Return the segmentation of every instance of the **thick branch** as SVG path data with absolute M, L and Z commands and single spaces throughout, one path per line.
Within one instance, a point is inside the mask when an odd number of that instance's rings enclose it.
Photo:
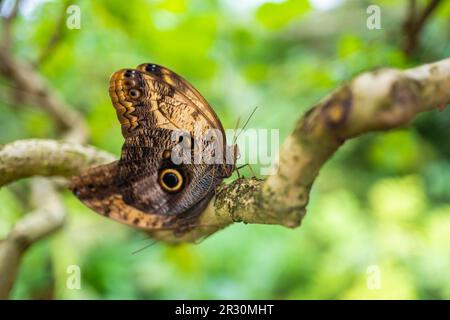
M 93 147 L 85 147 L 75 143 L 59 141 L 49 140 L 29 139 L 31 140 L 19 140 L 0 147 L 0 186 L 19 179 L 37 175 L 42 176 L 64 176 L 68 177 L 76 174 L 88 167 L 104 163 L 113 161 L 115 157 L 108 153 L 98 150 Z
M 0 148 L 0 187 L 5 184 L 18 179 L 37 175 L 44 176 L 69 176 L 77 173 L 90 166 L 112 161 L 114 157 L 106 152 L 100 151 L 92 147 L 85 147 L 69 142 L 61 142 L 50 140 L 27 140 L 14 142 Z M 62 226 L 65 216 L 65 210 L 51 181 L 44 179 L 33 179 L 32 184 L 32 203 L 35 208 L 33 212 L 29 213 L 19 220 L 6 239 L 0 242 L 0 299 L 6 299 L 13 286 L 22 257 L 28 247 L 37 241 L 52 233 Z
M 403 126 L 415 118 L 417 114 L 437 108 L 442 109 L 450 102 L 450 58 L 441 61 L 404 71 L 393 69 L 381 69 L 362 74 L 327 97 L 305 114 L 297 123 L 294 130 L 284 143 L 280 151 L 279 165 L 276 174 L 270 176 L 264 181 L 254 179 L 238 180 L 221 188 L 218 192 L 214 203 L 202 215 L 200 225 L 214 225 L 216 228 L 206 227 L 197 229 L 185 236 L 185 240 L 191 240 L 212 232 L 233 222 L 241 221 L 247 223 L 279 224 L 288 227 L 295 227 L 299 225 L 305 213 L 311 187 L 322 166 L 346 140 L 371 131 L 381 131 Z M 154 235 L 170 241 L 174 237 L 168 232 L 159 232 Z
M 335 91 L 306 113 L 297 123 L 294 130 L 284 143 L 280 152 L 278 170 L 265 180 L 251 179 L 239 179 L 218 189 L 215 198 L 201 215 L 197 227 L 180 237 L 169 230 L 152 232 L 153 237 L 169 242 L 192 241 L 208 235 L 234 222 L 277 224 L 289 227 L 295 227 L 299 225 L 304 215 L 309 198 L 309 191 L 322 166 L 346 140 L 371 131 L 381 131 L 403 126 L 413 119 L 417 114 L 437 108 L 443 109 L 450 101 L 450 58 L 435 63 L 404 71 L 393 69 L 380 69 L 362 74 Z M 35 174 L 51 175 L 55 174 L 69 176 L 88 166 L 109 161 L 103 154 L 93 149 L 72 145 L 68 147 L 66 143 L 35 140 L 24 140 L 5 146 L 0 152 L 0 176 L 8 175 L 0 184 Z M 41 146 L 46 152 L 45 160 L 40 152 Z M 22 151 L 11 157 L 11 152 L 16 149 Z M 15 165 L 19 160 L 21 169 L 17 171 L 19 166 Z M 14 170 L 8 170 L 9 166 L 15 166 Z

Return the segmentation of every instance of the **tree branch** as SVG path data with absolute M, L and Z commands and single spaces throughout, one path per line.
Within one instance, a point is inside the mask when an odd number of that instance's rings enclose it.
M 61 176 L 70 177 L 91 166 L 113 161 L 115 157 L 108 153 L 91 147 L 86 147 L 75 143 L 51 140 L 30 139 L 28 140 L 19 140 L 0 147 L 0 187 L 16 180 L 37 175 L 42 176 Z
M 75 143 L 50 140 L 31 140 L 17 141 L 0 147 L 0 187 L 8 183 L 22 178 L 36 176 L 70 176 L 78 173 L 88 167 L 114 161 L 114 156 L 91 147 L 84 147 Z M 53 184 L 45 179 L 34 179 L 32 183 L 31 201 L 35 210 L 22 218 L 13 228 L 6 239 L 0 242 L 0 299 L 6 299 L 13 286 L 22 257 L 28 247 L 37 241 L 57 230 L 63 223 L 65 216 L 65 209 L 61 202 Z
M 0 299 L 7 299 L 12 288 L 20 265 L 21 259 L 27 248 L 35 242 L 41 239 L 55 231 L 62 225 L 65 215 L 65 210 L 55 190 L 53 185 L 49 180 L 41 179 L 34 179 L 32 186 L 33 192 L 31 202 L 36 209 L 27 215 L 16 224 L 6 239 L 1 241 L 0 250 Z
M 3 17 L 4 31 L 3 42 L 0 46 L 0 72 L 11 84 L 20 101 L 26 101 L 39 107 L 47 113 L 65 140 L 81 143 L 87 142 L 88 134 L 87 127 L 81 115 L 58 97 L 34 68 L 25 62 L 15 59 L 11 52 L 12 32 L 11 24 L 18 12 L 19 0 L 16 0 L 11 14 L 7 17 Z M 62 226 L 65 215 L 65 211 L 51 182 L 39 179 L 32 181 L 32 198 L 37 199 L 35 211 L 21 219 L 16 225 L 5 240 L 0 242 L 0 298 L 7 298 L 12 287 L 24 252 L 31 245 Z M 63 163 L 53 166 L 48 166 L 48 159 L 52 158 L 51 154 L 59 154 L 54 150 L 54 146 L 52 141 L 46 144 L 41 142 L 39 151 L 29 145 L 28 154 L 41 163 L 39 164 L 29 158 L 28 164 L 36 163 L 35 169 L 27 165 L 21 167 L 21 144 L 10 144 L 13 150 L 7 147 L 0 149 L 0 153 L 4 155 L 0 161 L 1 183 L 7 183 L 11 176 L 11 168 L 20 174 L 29 175 L 46 175 L 46 168 L 58 168 L 63 171 L 65 167 L 70 173 L 70 167 Z M 70 158 L 71 165 L 76 165 L 78 157 L 82 157 L 84 149 L 73 148 L 68 144 L 66 157 Z M 7 168 L 3 167 L 3 160 L 17 163 Z M 47 172 L 47 175 L 56 175 L 60 172 L 57 170 L 53 172 Z M 106 153 L 101 153 L 104 157 L 108 157 Z
M 294 130 L 281 147 L 278 171 L 264 180 L 254 179 L 238 179 L 229 184 L 223 185 L 217 190 L 216 196 L 201 215 L 196 228 L 180 236 L 169 230 L 150 232 L 153 237 L 168 242 L 193 241 L 206 236 L 234 222 L 273 224 L 277 224 L 292 228 L 299 225 L 306 211 L 311 187 L 322 166 L 346 140 L 368 132 L 381 131 L 404 126 L 422 112 L 430 111 L 436 108 L 443 109 L 450 101 L 450 58 L 438 62 L 403 71 L 394 69 L 381 69 L 364 73 L 332 93 L 307 112 L 297 123 Z M 94 149 L 61 142 L 42 140 L 25 140 L 6 145 L 0 152 L 0 176 L 6 176 L 0 184 L 4 184 L 20 178 L 37 174 L 70 176 L 95 163 L 103 163 L 109 161 L 110 157 Z
M 73 141 L 79 141 L 83 142 L 87 140 L 88 131 L 83 119 L 78 113 L 64 102 L 53 91 L 32 67 L 23 62 L 16 60 L 5 48 L 0 48 L 0 73 L 12 82 L 14 87 L 18 88 L 22 91 L 28 93 L 22 97 L 27 100 L 30 96 L 29 102 L 38 107 L 48 114 L 61 132 L 67 132 L 71 133 L 66 138 Z M 76 130 L 71 129 L 76 128 Z
M 7 13 L 8 15 L 3 17 L 2 21 L 3 29 L 3 35 L 2 42 L 0 46 L 1 47 L 5 50 L 9 51 L 11 49 L 12 43 L 12 24 L 15 19 L 17 16 L 19 9 L 19 0 L 14 0 L 14 2 L 11 9 L 11 12 Z
M 66 33 L 66 29 L 65 26 L 67 14 L 66 12 L 68 7 L 76 2 L 72 0 L 65 0 L 62 6 L 62 10 L 59 16 L 55 26 L 54 31 L 50 37 L 46 45 L 43 49 L 35 63 L 36 66 L 42 65 L 46 61 L 47 61 L 58 45 L 64 37 Z
M 408 15 L 403 27 L 406 37 L 403 49 L 406 55 L 411 55 L 412 53 L 419 44 L 419 40 L 420 34 L 427 20 L 435 10 L 442 1 L 440 0 L 430 0 L 427 5 L 423 8 L 422 12 L 418 12 L 417 7 L 416 0 L 410 0 Z

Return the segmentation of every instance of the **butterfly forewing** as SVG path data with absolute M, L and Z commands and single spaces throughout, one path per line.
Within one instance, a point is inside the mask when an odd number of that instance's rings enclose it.
M 213 127 L 218 129 L 223 132 L 224 132 L 222 125 L 217 115 L 203 96 L 187 81 L 179 75 L 172 71 L 162 66 L 156 64 L 150 63 L 145 63 L 138 66 L 137 69 L 148 74 L 155 76 L 159 78 L 164 82 L 170 85 L 178 91 L 187 97 L 197 108 L 202 114 L 211 123 Z

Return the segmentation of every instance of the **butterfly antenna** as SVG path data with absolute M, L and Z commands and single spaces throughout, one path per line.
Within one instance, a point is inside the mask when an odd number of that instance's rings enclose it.
M 219 228 L 222 226 L 219 224 L 190 224 L 189 227 L 192 228 L 201 228 L 199 227 L 206 228 Z M 163 227 L 156 229 L 155 230 L 155 231 L 162 230 L 178 230 L 179 228 L 179 226 L 170 227 L 170 226 L 168 227 Z
M 151 243 L 143 247 L 132 252 L 133 255 L 138 253 L 154 245 L 160 241 L 157 240 L 153 240 Z
M 218 224 L 191 224 L 193 225 L 189 225 L 189 227 L 194 228 L 200 227 L 209 228 L 219 228 L 222 226 Z M 143 247 L 132 252 L 133 255 L 143 251 L 144 250 L 156 244 L 161 241 L 157 240 L 150 239 L 148 240 L 153 240 L 151 243 Z M 200 239 L 196 240 L 198 241 L 193 242 L 194 244 L 198 244 L 213 234 L 211 232 L 211 234 L 204 236 Z M 179 228 L 177 227 L 165 227 L 163 228 L 158 229 L 160 230 L 175 230 Z
M 240 131 L 237 135 L 233 141 L 233 145 L 237 140 L 237 139 L 241 133 L 242 133 L 252 117 L 256 111 L 258 107 L 256 106 L 252 111 L 251 113 L 244 124 Z

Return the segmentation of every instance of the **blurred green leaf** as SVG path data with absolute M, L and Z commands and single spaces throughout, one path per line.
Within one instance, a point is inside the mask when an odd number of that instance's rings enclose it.
M 273 29 L 278 29 L 283 27 L 290 23 L 292 20 L 297 19 L 307 12 L 310 8 L 309 2 L 305 1 L 288 0 L 278 3 L 271 3 L 273 2 L 264 3 L 258 10 L 256 16 L 261 23 L 268 28 Z

